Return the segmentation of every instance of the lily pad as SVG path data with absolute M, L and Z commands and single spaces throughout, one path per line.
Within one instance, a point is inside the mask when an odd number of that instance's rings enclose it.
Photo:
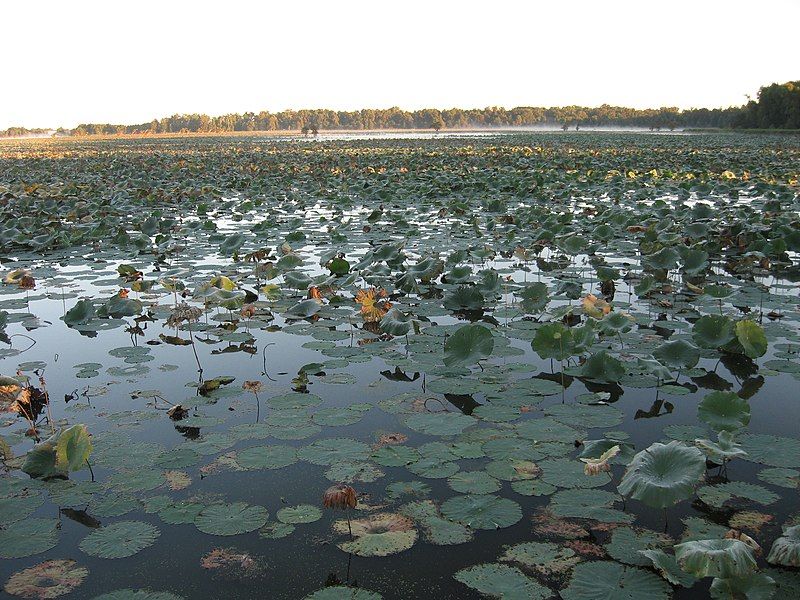
M 455 573 L 454 578 L 465 585 L 478 591 L 484 596 L 506 600 L 543 600 L 552 596 L 553 592 L 526 575 L 516 567 L 495 563 L 486 563 L 463 569 Z
M 561 597 L 565 600 L 596 600 L 600 598 L 607 600 L 667 600 L 671 595 L 671 588 L 664 580 L 650 572 L 640 568 L 607 561 L 596 561 L 579 564 L 575 567 L 572 578 L 567 588 L 561 591 Z
M 122 558 L 131 556 L 154 544 L 160 534 L 159 530 L 151 524 L 140 521 L 121 521 L 103 527 L 94 531 L 88 535 L 80 542 L 79 546 L 82 551 L 91 556 L 108 559 Z
M 195 519 L 195 525 L 200 531 L 212 535 L 230 536 L 253 531 L 263 526 L 268 518 L 268 511 L 260 506 L 252 506 L 242 502 L 238 502 L 230 504 L 216 504 L 207 507 L 200 512 Z
M 463 524 L 474 529 L 497 529 L 511 526 L 519 521 L 522 517 L 520 505 L 509 499 L 491 495 L 479 495 L 471 494 L 451 498 L 443 503 L 441 509 L 443 515 L 449 519 Z

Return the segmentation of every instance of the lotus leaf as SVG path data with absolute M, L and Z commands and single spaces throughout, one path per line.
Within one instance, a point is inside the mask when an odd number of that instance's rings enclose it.
M 261 527 L 266 523 L 268 516 L 267 510 L 260 506 L 251 506 L 243 502 L 236 502 L 231 504 L 217 504 L 206 507 L 197 515 L 194 522 L 196 527 L 205 534 L 229 536 L 253 531 Z
M 698 578 L 710 577 L 729 578 L 742 578 L 747 576 L 758 567 L 752 549 L 742 541 L 734 539 L 710 539 L 685 542 L 674 546 L 676 560 L 682 569 Z
M 733 392 L 725 392 L 717 391 L 705 396 L 698 406 L 698 418 L 717 432 L 727 431 L 734 432 L 748 425 L 750 421 L 750 404 Z
M 782 535 L 776 539 L 772 546 L 768 556 L 767 561 L 773 564 L 791 567 L 796 567 L 800 566 L 800 526 L 794 526 L 785 529 Z
M 552 591 L 544 587 L 533 579 L 527 576 L 517 568 L 496 563 L 478 565 L 461 570 L 455 573 L 454 578 L 465 585 L 476 590 L 484 595 L 505 600 L 542 600 L 551 596 Z
M 449 367 L 472 365 L 491 355 L 494 345 L 494 341 L 491 331 L 482 325 L 472 324 L 460 327 L 445 343 L 445 350 L 444 363 Z
M 688 446 L 677 441 L 672 441 L 667 444 L 655 443 L 646 449 L 636 454 L 629 465 L 618 487 L 621 494 L 635 498 L 654 508 L 666 508 L 690 496 L 705 473 L 706 468 L 704 455 L 696 448 Z
M 350 526 L 347 521 L 338 521 L 334 523 L 334 530 L 340 533 L 347 533 L 352 527 L 352 533 L 355 539 L 348 542 L 340 543 L 339 547 L 346 552 L 366 557 L 385 556 L 398 553 L 409 549 L 415 542 L 417 538 L 417 532 L 409 518 L 393 513 L 376 513 L 362 519 L 353 520 Z
M 81 541 L 79 546 L 82 551 L 91 556 L 108 559 L 122 558 L 131 556 L 154 544 L 160 533 L 158 529 L 151 524 L 139 521 L 121 521 L 103 527 L 92 532 Z
M 561 591 L 561 597 L 565 600 L 594 600 L 601 598 L 608 600 L 667 600 L 671 595 L 671 588 L 666 582 L 652 573 L 639 568 L 608 561 L 596 561 L 578 564 L 575 568 L 569 586 Z
M 454 521 L 459 522 L 473 529 L 497 529 L 510 526 L 518 522 L 522 517 L 520 506 L 512 500 L 491 495 L 476 495 L 472 494 L 450 498 L 444 502 L 441 509 L 444 516 Z

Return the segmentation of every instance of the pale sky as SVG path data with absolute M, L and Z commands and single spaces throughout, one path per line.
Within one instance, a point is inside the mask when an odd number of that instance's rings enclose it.
M 764 84 L 800 79 L 800 48 L 797 35 L 800 0 L 515 0 L 409 0 L 243 1 L 113 0 L 91 1 L 0 0 L 0 129 L 10 126 L 71 127 L 83 122 L 140 123 L 176 113 L 198 112 L 213 115 L 235 112 L 308 108 L 334 109 L 451 107 L 600 105 L 604 103 L 636 107 L 718 107 L 742 104 Z

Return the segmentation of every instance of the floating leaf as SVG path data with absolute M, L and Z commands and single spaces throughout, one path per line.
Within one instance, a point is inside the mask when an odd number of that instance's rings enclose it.
M 158 529 L 151 524 L 139 521 L 120 521 L 95 530 L 85 537 L 79 544 L 80 549 L 88 555 L 106 559 L 122 558 L 131 556 L 154 544 L 160 533 Z
M 575 567 L 572 578 L 567 588 L 561 591 L 561 599 L 566 600 L 596 600 L 600 598 L 607 600 L 667 600 L 671 595 L 671 588 L 666 582 L 652 573 L 639 568 L 606 561 L 581 563 Z
M 362 519 L 353 520 L 349 527 L 347 521 L 337 521 L 334 525 L 334 529 L 340 533 L 348 533 L 352 527 L 352 533 L 355 539 L 348 542 L 340 543 L 339 547 L 346 552 L 366 557 L 385 556 L 398 553 L 409 549 L 415 542 L 417 538 L 417 532 L 409 518 L 393 513 L 376 513 Z
M 461 570 L 455 573 L 454 578 L 465 585 L 476 590 L 485 596 L 507 600 L 542 600 L 551 596 L 552 591 L 544 587 L 533 579 L 527 576 L 517 568 L 496 563 L 478 565 Z
M 277 513 L 277 518 L 281 523 L 293 524 L 310 523 L 319 520 L 322 516 L 322 511 L 314 505 L 302 504 L 297 506 L 280 508 Z
M 252 506 L 242 502 L 237 502 L 230 504 L 217 504 L 206 507 L 196 517 L 194 523 L 197 528 L 204 533 L 212 535 L 230 536 L 253 531 L 263 526 L 268 518 L 268 512 L 262 506 Z
M 8 594 L 24 598 L 45 599 L 55 598 L 69 593 L 81 585 L 89 573 L 88 569 L 78 566 L 74 560 L 50 560 L 11 575 L 4 588 Z
M 9 524 L 4 529 L 0 529 L 0 558 L 20 558 L 42 553 L 56 546 L 58 540 L 57 521 L 49 519 L 29 518 L 24 520 Z
M 522 516 L 520 505 L 511 500 L 492 495 L 471 495 L 452 497 L 444 502 L 441 508 L 443 515 L 449 519 L 463 524 L 474 529 L 497 529 L 511 526 L 520 520 Z

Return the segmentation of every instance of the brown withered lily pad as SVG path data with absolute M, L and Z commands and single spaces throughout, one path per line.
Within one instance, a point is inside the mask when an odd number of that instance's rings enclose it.
M 50 560 L 13 574 L 9 579 L 4 588 L 8 594 L 22 598 L 39 599 L 46 599 L 55 598 L 69 593 L 82 584 L 89 573 L 88 569 L 78 566 L 74 560 Z

